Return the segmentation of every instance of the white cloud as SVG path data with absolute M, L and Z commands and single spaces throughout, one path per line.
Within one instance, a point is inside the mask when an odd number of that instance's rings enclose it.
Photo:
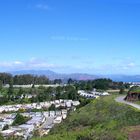
M 134 61 L 127 63 L 119 63 L 111 64 L 97 65 L 91 62 L 92 63 L 80 63 L 79 61 L 74 65 L 63 65 L 52 63 L 49 62 L 43 59 L 38 59 L 34 57 L 27 61 L 18 61 L 20 60 L 12 61 L 0 62 L 0 70 L 3 71 L 7 71 L 24 70 L 43 70 L 47 69 L 62 73 L 74 73 L 78 72 L 78 73 L 82 72 L 85 73 L 89 73 L 94 74 L 92 73 L 99 74 L 120 74 L 135 73 L 136 70 L 139 69 L 140 69 L 140 66 L 133 62 Z
M 37 58 L 34 58 L 30 59 L 31 60 L 24 62 L 26 61 L 16 61 L 18 60 L 14 61 L 0 62 L 0 66 L 2 70 L 7 70 L 5 71 L 10 70 L 18 70 L 27 69 L 25 70 L 32 69 L 51 69 L 59 66 L 52 64 L 51 64 L 44 60 L 36 59 Z
M 23 63 L 20 61 L 14 61 L 13 63 L 19 65 Z
M 122 69 L 123 70 L 129 70 L 134 68 L 138 66 L 133 62 L 130 62 L 125 64 L 120 65 L 120 66 Z
M 87 41 L 90 40 L 86 37 L 81 37 L 67 36 L 51 36 L 50 39 L 52 40 L 65 41 Z
M 38 4 L 34 7 L 36 8 L 44 10 L 50 10 L 50 7 L 46 4 Z
M 127 66 L 130 67 L 135 67 L 136 66 L 135 63 L 131 62 L 132 63 L 128 63 Z

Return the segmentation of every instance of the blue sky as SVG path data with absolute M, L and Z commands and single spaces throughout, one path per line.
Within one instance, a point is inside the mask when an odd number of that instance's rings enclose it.
M 0 71 L 18 70 L 25 69 L 48 69 L 63 73 L 75 73 L 79 72 L 83 73 L 100 74 L 140 74 L 140 32 L 140 4 L 139 0 L 0 0 L 0 66 Z

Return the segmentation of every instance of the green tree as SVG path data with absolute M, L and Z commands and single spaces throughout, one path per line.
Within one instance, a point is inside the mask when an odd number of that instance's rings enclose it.
M 33 83 L 32 88 L 35 88 L 35 84 L 34 85 Z
M 69 85 L 65 87 L 65 92 L 61 95 L 62 99 L 67 99 L 76 100 L 77 98 L 77 91 L 75 87 L 71 85 Z
M 74 83 L 74 82 L 70 77 L 67 82 L 69 85 Z
M 23 94 L 24 92 L 22 88 L 20 88 L 18 92 L 18 96 L 24 95 Z
M 25 123 L 30 119 L 26 117 L 25 117 L 19 113 L 17 113 L 16 117 L 12 125 L 15 126 L 16 125 L 20 125 Z
M 8 84 L 10 83 L 11 79 L 13 79 L 12 75 L 8 73 L 0 73 L 0 81 L 2 81 L 3 85 Z
M 86 85 L 86 90 L 90 91 L 93 90 L 92 82 L 90 81 L 88 81 Z
M 8 97 L 10 100 L 10 97 L 14 94 L 13 81 L 11 78 L 9 85 L 8 92 Z
M 57 88 L 56 86 L 56 99 L 60 99 L 61 98 L 61 94 L 63 91 L 62 87 L 58 86 Z
M 60 79 L 55 79 L 54 82 L 54 84 L 61 84 L 62 82 L 62 80 Z
M 56 109 L 55 105 L 53 103 L 49 108 L 48 110 L 51 111 L 55 111 Z
M 3 130 L 1 131 L 8 130 L 9 129 L 9 125 L 6 124 L 3 128 Z
M 2 90 L 3 86 L 1 79 L 0 82 L 0 92 Z
M 119 94 L 123 94 L 125 90 L 124 91 L 124 87 L 121 87 L 119 93 Z

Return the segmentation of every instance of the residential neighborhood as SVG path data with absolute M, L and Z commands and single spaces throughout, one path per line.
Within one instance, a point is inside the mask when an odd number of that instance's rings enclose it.
M 26 140 L 32 137 L 33 136 L 35 131 L 38 131 L 40 136 L 43 136 L 48 134 L 50 130 L 54 127 L 55 124 L 58 124 L 62 122 L 67 116 L 67 114 L 70 109 L 75 110 L 76 108 L 80 103 L 79 101 L 65 100 L 54 100 L 56 101 L 38 103 L 29 104 L 21 105 L 17 105 L 1 106 L 0 108 L 0 112 L 2 113 L 0 116 L 0 130 L 2 135 L 6 138 L 10 136 L 13 136 L 23 138 L 21 139 Z M 61 106 L 61 107 L 65 108 L 65 109 L 50 111 L 33 112 L 29 112 L 19 113 L 22 115 L 26 117 L 30 118 L 26 123 L 21 125 L 15 126 L 12 125 L 15 119 L 16 115 L 16 112 L 21 109 L 27 110 L 36 108 L 39 109 L 40 109 L 44 107 L 47 109 L 48 108 L 53 104 L 57 108 Z M 4 130 L 3 130 L 6 125 L 10 126 L 9 127 L 8 129 Z M 10 111 L 15 112 L 15 113 L 10 113 L 10 114 L 7 112 L 12 112 Z M 3 113 L 4 112 L 6 113 Z
M 93 91 L 88 91 L 88 92 L 83 90 L 79 90 L 78 93 L 80 96 L 87 98 L 95 98 L 95 99 L 100 97 L 101 96 L 106 96 L 111 95 L 107 92 L 97 92 L 95 88 Z

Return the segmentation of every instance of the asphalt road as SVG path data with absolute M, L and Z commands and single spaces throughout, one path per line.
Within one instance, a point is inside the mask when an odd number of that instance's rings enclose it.
M 139 109 L 140 111 L 140 105 L 130 102 L 124 100 L 125 96 L 120 96 L 116 98 L 115 101 L 117 102 L 126 104 L 134 107 L 135 108 Z

